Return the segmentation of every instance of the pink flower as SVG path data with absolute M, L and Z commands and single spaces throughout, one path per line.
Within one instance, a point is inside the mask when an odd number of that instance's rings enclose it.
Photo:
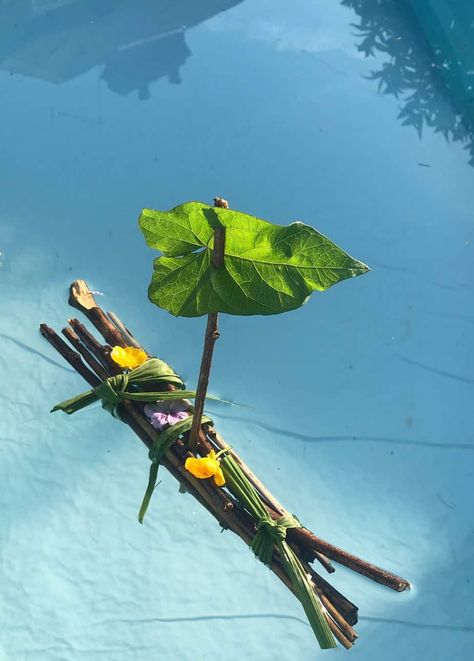
M 158 402 L 154 404 L 146 404 L 144 408 L 145 414 L 154 428 L 161 431 L 169 425 L 173 425 L 181 420 L 187 418 L 190 414 L 188 410 L 189 404 L 183 400 L 173 400 L 169 401 Z

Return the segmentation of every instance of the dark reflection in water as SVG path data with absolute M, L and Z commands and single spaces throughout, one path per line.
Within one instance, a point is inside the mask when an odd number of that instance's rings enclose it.
M 99 65 L 103 66 L 102 76 L 110 89 L 121 95 L 136 92 L 145 101 L 150 95 L 150 82 L 163 78 L 175 84 L 180 82 L 180 70 L 191 54 L 185 42 L 186 30 L 238 4 L 244 0 L 0 0 L 0 69 L 60 83 L 70 80 Z M 396 96 L 401 102 L 399 117 L 404 125 L 414 126 L 420 136 L 425 126 L 440 132 L 448 139 L 464 143 L 474 166 L 474 0 L 340 0 L 343 5 L 352 9 L 358 17 L 354 27 L 359 50 L 369 57 L 381 51 L 388 59 L 370 75 L 382 92 Z
M 354 10 L 358 16 L 358 22 L 354 25 L 358 39 L 358 49 L 368 57 L 379 51 L 387 55 L 388 59 L 381 68 L 372 72 L 371 78 L 377 82 L 381 91 L 399 97 L 401 104 L 399 118 L 404 125 L 414 126 L 420 136 L 425 126 L 443 134 L 446 139 L 462 142 L 469 153 L 470 163 L 474 166 L 474 0 L 341 0 L 342 4 Z
M 110 89 L 124 96 L 136 90 L 140 99 L 150 98 L 149 83 L 165 77 L 172 83 L 180 83 L 180 69 L 191 54 L 185 42 L 185 31 L 219 13 L 239 4 L 241 0 L 0 0 L 0 69 L 59 83 L 68 81 L 99 65 L 104 65 L 103 77 Z
M 107 57 L 104 70 L 102 76 L 110 89 L 121 95 L 126 95 L 137 89 L 140 100 L 147 100 L 150 96 L 148 85 L 150 81 L 166 77 L 170 83 L 177 84 L 181 82 L 180 67 L 184 64 L 191 53 L 185 42 L 184 29 L 142 44 L 138 48 L 134 46 L 122 50 Z M 144 62 L 149 64 L 144 68 Z

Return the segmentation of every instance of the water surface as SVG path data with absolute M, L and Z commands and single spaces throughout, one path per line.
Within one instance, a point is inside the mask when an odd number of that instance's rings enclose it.
M 2 375 L 0 431 L 1 511 L 0 542 L 2 566 L 0 658 L 9 661 L 46 661 L 181 659 L 309 660 L 321 655 L 299 605 L 235 537 L 223 532 L 164 473 L 144 526 L 135 520 L 149 470 L 146 454 L 130 432 L 96 407 L 71 417 L 47 413 L 54 403 L 80 391 L 84 384 L 48 347 L 36 330 L 42 320 L 60 329 L 70 313 L 66 303 L 68 283 L 81 276 L 103 294 L 99 301 L 125 319 L 146 347 L 163 357 L 193 386 L 199 365 L 203 320 L 175 319 L 146 302 L 152 257 L 137 230 L 136 217 L 143 206 L 165 209 L 183 201 L 224 195 L 234 207 L 280 224 L 303 219 L 372 266 L 372 273 L 318 295 L 299 311 L 276 318 L 223 318 L 211 390 L 247 407 L 210 407 L 221 431 L 290 510 L 320 535 L 413 581 L 412 593 L 397 595 L 340 568 L 332 582 L 360 606 L 360 637 L 351 659 L 468 659 L 473 637 L 471 485 L 474 466 L 472 312 L 473 190 L 473 12 L 469 2 L 282 0 L 174 2 L 0 1 L 1 192 L 0 199 L 0 368 Z

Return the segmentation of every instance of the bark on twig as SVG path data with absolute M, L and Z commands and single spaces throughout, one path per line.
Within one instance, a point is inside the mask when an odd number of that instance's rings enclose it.
M 140 345 L 133 335 L 129 330 L 123 323 L 115 313 L 108 311 L 107 315 L 112 322 L 122 335 L 124 341 L 127 346 L 132 346 L 136 348 L 140 348 Z
M 55 331 L 44 323 L 40 324 L 40 333 L 91 386 L 94 387 L 100 384 L 100 380 L 83 362 L 80 354 L 72 350 L 55 332 Z
M 70 328 L 67 327 L 62 329 L 63 334 L 79 353 L 83 359 L 96 374 L 103 380 L 109 376 L 102 365 L 87 349 L 82 343 L 78 335 Z
M 399 592 L 410 589 L 410 584 L 407 580 L 373 564 L 363 560 L 352 554 L 318 537 L 306 528 L 302 527 L 289 530 L 288 535 L 291 539 L 297 542 L 322 553 L 329 558 L 369 578 L 374 581 Z
M 219 337 L 218 324 L 218 313 L 208 314 L 207 324 L 205 333 L 204 346 L 195 400 L 195 407 L 193 417 L 193 421 L 189 436 L 190 440 L 190 448 L 195 450 L 197 446 L 199 430 L 201 427 L 201 423 L 208 386 L 214 348 L 215 343 Z
M 218 313 L 210 313 L 208 317 L 204 341 L 203 351 L 197 388 L 196 393 L 194 415 L 189 437 L 190 444 L 190 448 L 194 450 L 197 448 L 199 430 L 201 427 L 201 423 L 207 391 L 215 343 L 219 337 L 218 322 Z M 224 263 L 225 245 L 225 228 L 222 226 L 217 226 L 214 230 L 214 244 L 212 252 L 212 264 L 214 268 L 218 269 L 222 267 Z M 221 207 L 228 208 L 228 202 L 219 197 L 215 197 L 214 201 L 215 207 Z

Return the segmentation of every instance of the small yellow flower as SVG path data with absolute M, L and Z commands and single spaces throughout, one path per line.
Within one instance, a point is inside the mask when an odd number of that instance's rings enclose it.
M 146 352 L 141 349 L 133 347 L 127 347 L 123 348 L 119 346 L 114 346 L 110 354 L 112 358 L 120 367 L 132 369 L 142 365 L 148 358 Z
M 185 465 L 185 469 L 189 471 L 193 476 L 199 479 L 205 479 L 213 477 L 214 481 L 217 486 L 223 486 L 225 483 L 225 479 L 219 461 L 216 457 L 215 451 L 211 450 L 207 457 L 199 458 L 190 457 L 186 459 Z

